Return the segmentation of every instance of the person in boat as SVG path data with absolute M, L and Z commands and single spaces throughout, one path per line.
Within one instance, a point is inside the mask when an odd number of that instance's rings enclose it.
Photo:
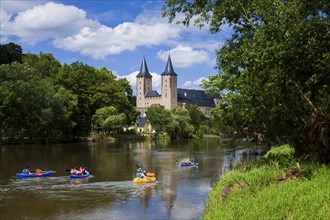
M 35 171 L 36 174 L 41 174 L 43 172 L 38 166 Z
M 76 168 L 78 167 L 73 167 L 75 168 L 71 169 L 70 173 L 73 174 L 80 174 L 80 171 Z
M 190 159 L 191 158 L 187 158 L 182 160 L 182 164 L 190 165 L 192 163 Z
M 30 174 L 31 175 L 32 174 L 29 169 L 29 166 L 27 166 L 23 169 L 22 173 L 25 174 Z
M 87 172 L 86 167 L 82 166 L 79 168 L 80 175 L 81 174 L 87 174 Z
M 145 179 L 145 178 L 149 179 L 149 176 L 148 178 L 146 170 L 143 170 L 142 174 L 141 172 L 141 178 Z

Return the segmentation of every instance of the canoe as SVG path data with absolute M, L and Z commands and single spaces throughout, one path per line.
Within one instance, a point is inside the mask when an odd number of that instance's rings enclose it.
M 181 163 L 181 166 L 198 166 L 198 163 L 190 162 L 185 162 Z
M 45 177 L 50 176 L 54 173 L 56 172 L 52 171 L 44 171 L 41 173 L 37 173 L 39 174 L 35 173 L 31 174 L 19 173 L 16 174 L 16 178 L 28 178 L 41 177 Z
M 89 177 L 90 173 L 88 172 L 85 174 L 70 174 L 69 178 L 70 176 L 70 179 L 80 178 L 84 178 Z
M 156 177 L 145 178 L 141 178 L 137 177 L 133 179 L 133 182 L 136 183 L 151 183 L 156 182 Z

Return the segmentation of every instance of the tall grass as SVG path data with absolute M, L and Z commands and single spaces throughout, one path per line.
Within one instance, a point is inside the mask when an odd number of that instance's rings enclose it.
M 283 181 L 279 181 L 283 174 L 287 171 L 288 167 L 279 165 L 273 157 L 271 160 L 264 159 L 249 166 L 241 167 L 227 174 L 220 179 L 218 184 L 214 186 L 212 191 L 209 196 L 205 212 L 201 219 L 286 219 L 330 219 L 330 166 L 318 165 L 310 163 L 304 164 L 299 167 L 303 169 L 302 175 L 296 178 Z M 223 192 L 228 188 L 232 189 L 225 197 Z M 289 165 L 292 161 L 286 161 Z M 288 154 L 292 155 L 293 151 Z

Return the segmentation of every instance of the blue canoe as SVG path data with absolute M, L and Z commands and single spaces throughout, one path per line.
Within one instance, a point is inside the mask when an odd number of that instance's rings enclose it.
M 16 178 L 20 179 L 21 178 L 27 178 L 42 177 L 46 177 L 50 176 L 54 173 L 56 172 L 53 171 L 43 171 L 42 173 L 38 174 L 34 173 L 32 174 L 18 173 L 16 174 Z
M 181 166 L 198 166 L 198 163 L 190 162 L 185 162 L 181 163 Z
M 70 174 L 70 179 L 80 178 L 84 178 L 89 177 L 90 173 L 88 172 L 85 174 Z

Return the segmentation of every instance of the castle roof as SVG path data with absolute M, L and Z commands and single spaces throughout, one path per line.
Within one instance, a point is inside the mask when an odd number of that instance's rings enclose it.
M 148 91 L 146 95 L 144 96 L 147 97 L 159 97 L 160 96 L 157 91 Z
M 143 77 L 152 78 L 152 76 L 149 72 L 146 62 L 144 55 L 142 61 L 142 62 L 139 74 L 135 77 L 139 78 L 137 77 Z
M 174 71 L 171 60 L 170 56 L 169 54 L 167 64 L 165 70 L 161 75 L 173 75 L 177 76 L 177 75 Z
M 214 107 L 215 107 L 215 104 L 214 99 L 219 99 L 222 97 L 219 95 L 211 95 L 204 93 L 206 92 L 202 90 L 184 89 L 177 89 L 178 97 L 178 102 L 185 103 L 194 104 L 199 106 Z

